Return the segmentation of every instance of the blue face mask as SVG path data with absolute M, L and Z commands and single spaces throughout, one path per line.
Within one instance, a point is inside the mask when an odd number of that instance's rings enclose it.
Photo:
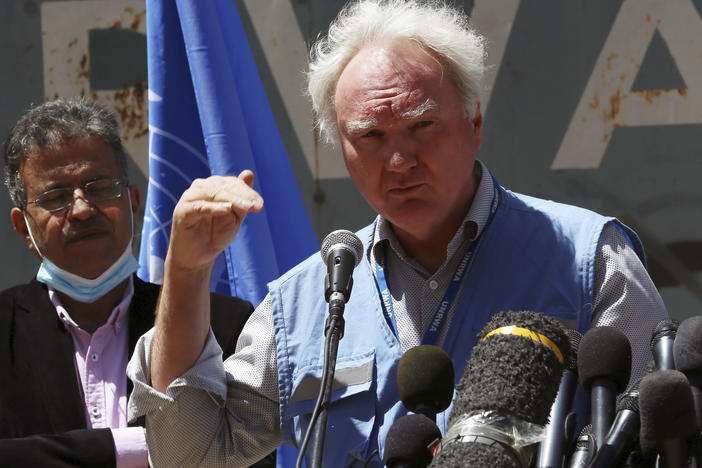
M 87 279 L 60 268 L 43 255 L 42 263 L 37 274 L 37 280 L 65 294 L 79 302 L 91 304 L 105 295 L 138 269 L 138 264 L 131 251 L 132 243 L 130 241 L 120 258 L 96 279 Z
M 132 254 L 132 241 L 129 242 L 121 256 L 105 271 L 95 279 L 88 279 L 69 272 L 57 266 L 40 252 L 31 232 L 25 215 L 25 222 L 32 242 L 43 259 L 37 275 L 37 280 L 67 295 L 78 302 L 87 303 L 92 303 L 104 296 L 138 269 L 138 263 Z

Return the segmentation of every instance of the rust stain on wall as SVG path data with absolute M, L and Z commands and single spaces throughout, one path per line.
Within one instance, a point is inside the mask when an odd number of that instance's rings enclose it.
M 134 14 L 134 19 L 130 25 L 130 29 L 134 31 L 138 31 L 143 20 L 144 20 L 146 11 L 144 9 L 140 12 L 135 14 L 133 13 L 133 9 L 129 8 L 124 9 L 130 13 Z
M 146 90 L 149 89 L 145 80 L 123 89 L 115 91 L 112 95 L 114 102 L 114 107 L 119 119 L 123 137 L 126 140 L 142 137 L 148 133 L 147 104 L 145 97 Z
M 603 119 L 606 121 L 615 119 L 619 113 L 622 96 L 621 90 L 619 88 L 616 93 L 610 97 L 610 106 L 609 110 L 604 112 Z
M 673 93 L 677 93 L 682 97 L 687 97 L 687 89 L 683 88 L 677 89 L 663 89 L 641 90 L 631 91 L 638 95 L 643 96 L 647 103 L 652 104 L 657 99 L 663 95 L 669 95 Z
M 89 80 L 90 76 L 90 72 L 88 68 L 87 63 L 88 58 L 86 53 L 82 53 L 81 59 L 79 63 L 79 67 L 77 75 L 78 78 L 83 78 L 81 79 Z
M 593 98 L 592 102 L 589 104 L 590 108 L 595 109 L 599 106 L 599 97 L 597 93 L 596 93 Z
M 644 90 L 642 91 L 638 91 L 638 93 L 641 93 L 649 104 L 652 104 L 654 99 L 659 97 L 661 94 L 661 90 Z
M 611 52 L 607 58 L 607 66 L 606 64 L 607 69 L 611 69 L 612 67 L 612 63 L 618 56 L 619 55 L 615 52 Z

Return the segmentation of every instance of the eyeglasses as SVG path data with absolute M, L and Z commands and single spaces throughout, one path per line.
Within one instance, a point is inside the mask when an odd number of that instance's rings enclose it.
M 123 182 L 117 179 L 100 179 L 88 182 L 80 186 L 85 199 L 92 203 L 115 199 L 121 197 Z M 69 187 L 50 189 L 44 192 L 35 200 L 28 202 L 28 204 L 35 204 L 50 212 L 56 212 L 64 209 L 73 204 L 75 188 Z

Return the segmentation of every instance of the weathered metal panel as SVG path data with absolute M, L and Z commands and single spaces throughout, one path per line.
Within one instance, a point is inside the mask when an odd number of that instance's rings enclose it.
M 698 181 L 702 167 L 702 0 L 475 0 L 455 3 L 471 13 L 475 26 L 489 38 L 489 70 L 482 100 L 485 126 L 480 154 L 500 181 L 514 190 L 582 206 L 620 218 L 639 232 L 647 249 L 650 271 L 673 317 L 696 315 L 702 304 L 702 185 Z M 143 0 L 85 0 L 60 2 L 9 1 L 0 3 L 1 82 L 0 126 L 4 132 L 28 104 L 56 94 L 89 94 L 113 106 L 120 116 L 133 165 L 130 171 L 145 195 L 147 166 L 145 81 L 143 77 Z M 309 214 L 319 238 L 334 228 L 360 228 L 373 214 L 347 177 L 339 149 L 317 141 L 308 102 L 303 93 L 308 43 L 326 28 L 344 2 L 339 0 L 234 0 L 239 9 Z M 0 270 L 0 288 L 31 278 L 37 266 L 12 230 L 8 218 L 0 230 L 4 258 L 11 267 Z M 9 211 L 9 204 L 3 196 L 0 208 Z

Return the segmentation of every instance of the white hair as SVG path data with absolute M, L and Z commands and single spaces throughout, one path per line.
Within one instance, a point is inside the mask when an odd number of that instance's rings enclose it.
M 318 39 L 311 49 L 308 78 L 308 93 L 311 99 L 320 133 L 327 142 L 333 142 L 337 134 L 334 97 L 338 80 L 346 65 L 364 46 L 380 42 L 390 42 L 400 39 L 410 39 L 436 57 L 454 81 L 462 98 L 466 116 L 474 117 L 485 67 L 485 39 L 472 28 L 468 17 L 463 11 L 435 0 L 422 1 L 416 0 L 357 0 L 346 5 L 331 24 L 327 36 Z

